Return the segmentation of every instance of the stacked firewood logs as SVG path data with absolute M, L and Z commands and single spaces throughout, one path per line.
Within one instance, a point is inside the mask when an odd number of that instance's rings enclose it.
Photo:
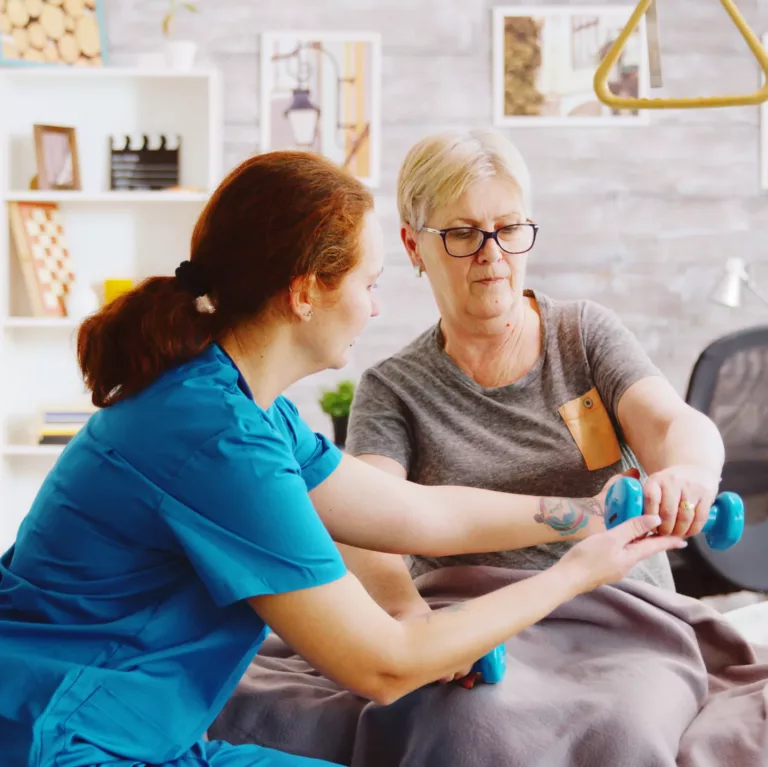
M 504 114 L 512 116 L 524 115 L 528 116 L 540 114 L 542 105 L 545 100 L 544 95 L 537 88 L 537 79 L 542 60 L 540 37 L 541 31 L 541 20 L 525 16 L 513 16 L 505 19 L 504 30 Z
M 2 38 L 2 59 L 55 63 L 77 66 L 102 66 L 102 44 L 96 12 L 96 0 L 0 0 L 0 31 Z

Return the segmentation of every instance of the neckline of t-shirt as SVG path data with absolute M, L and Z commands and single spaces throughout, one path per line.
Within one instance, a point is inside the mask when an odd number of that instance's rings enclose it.
M 490 395 L 502 395 L 507 392 L 522 389 L 539 379 L 547 353 L 549 333 L 548 326 L 549 307 L 546 297 L 537 293 L 532 289 L 524 289 L 523 295 L 534 299 L 538 307 L 540 318 L 541 347 L 539 356 L 531 369 L 526 374 L 516 381 L 499 387 L 487 387 L 479 384 L 462 370 L 451 358 L 445 350 L 440 329 L 440 321 L 434 327 L 432 337 L 438 353 L 438 359 L 444 369 L 463 385 L 477 392 Z

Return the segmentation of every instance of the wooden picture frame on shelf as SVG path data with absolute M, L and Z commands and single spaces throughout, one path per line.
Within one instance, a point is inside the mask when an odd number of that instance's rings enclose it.
M 102 67 L 107 64 L 107 34 L 104 13 L 105 0 L 72 0 L 40 3 L 26 0 L 6 0 L 0 3 L 0 66 L 52 66 Z
M 36 187 L 41 190 L 80 190 L 80 174 L 76 132 L 74 127 L 34 124 L 34 138 L 37 169 Z

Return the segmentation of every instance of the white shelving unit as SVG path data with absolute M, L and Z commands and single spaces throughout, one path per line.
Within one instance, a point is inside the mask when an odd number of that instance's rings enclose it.
M 155 203 L 159 200 L 166 202 L 204 202 L 208 196 L 207 192 L 172 191 L 134 192 L 107 191 L 99 193 L 60 191 L 47 192 L 43 194 L 37 191 L 11 191 L 5 197 L 5 201 L 33 201 L 43 199 L 50 202 L 69 203 L 140 203 L 144 202 Z
M 74 356 L 78 318 L 49 319 L 32 316 L 20 270 L 10 243 L 7 203 L 15 201 L 57 202 L 65 218 L 66 236 L 77 279 L 99 290 L 106 278 L 130 278 L 136 281 L 153 274 L 169 274 L 187 256 L 191 231 L 202 207 L 222 177 L 222 119 L 220 85 L 216 70 L 185 72 L 116 68 L 0 68 L 0 331 L 0 553 L 8 548 L 41 483 L 63 448 L 36 444 L 40 410 L 47 406 L 88 402 Z M 115 192 L 109 190 L 109 135 L 160 133 L 181 136 L 180 186 L 193 191 Z M 36 170 L 33 133 L 33 123 L 76 127 L 81 183 L 81 191 L 39 191 L 28 188 Z

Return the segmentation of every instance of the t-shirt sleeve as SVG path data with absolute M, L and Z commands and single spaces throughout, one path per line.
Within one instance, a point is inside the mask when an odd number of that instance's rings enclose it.
M 290 447 L 279 433 L 265 424 L 263 428 L 249 430 L 233 428 L 211 438 L 186 461 L 161 505 L 160 512 L 192 566 L 217 604 L 223 606 L 254 596 L 295 591 L 334 581 L 345 574 L 346 568 L 334 543 L 312 505 L 304 479 Z
M 290 442 L 293 453 L 299 465 L 308 490 L 312 490 L 324 481 L 338 466 L 342 457 L 341 451 L 324 435 L 313 431 L 301 417 L 294 403 L 282 395 L 277 399 L 275 406 L 282 418 L 282 423 Z
M 595 384 L 606 406 L 612 414 L 616 414 L 619 401 L 628 388 L 645 377 L 662 375 L 657 366 L 653 363 L 635 335 L 623 324 L 615 312 L 590 300 L 583 303 L 581 321 L 583 338 L 587 356 Z
M 396 461 L 409 471 L 413 455 L 412 429 L 406 408 L 391 386 L 376 369 L 369 369 L 362 376 L 356 390 L 351 409 L 345 450 L 352 455 L 374 454 L 388 457 Z

